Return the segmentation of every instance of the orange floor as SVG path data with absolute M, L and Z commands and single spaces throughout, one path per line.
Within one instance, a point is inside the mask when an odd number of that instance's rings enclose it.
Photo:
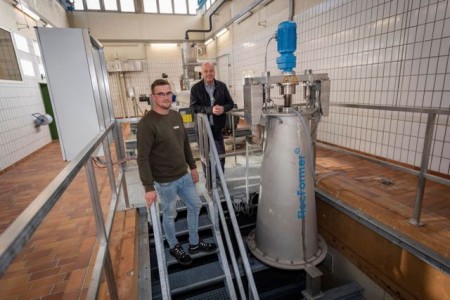
M 73 299 L 84 298 L 89 282 L 90 272 L 95 258 L 92 254 L 95 249 L 96 229 L 84 171 L 82 170 L 32 238 L 12 264 L 4 276 L 0 278 L 0 299 Z M 422 227 L 415 227 L 408 222 L 412 216 L 417 181 L 415 177 L 377 165 L 361 159 L 328 150 L 318 149 L 317 164 L 317 178 L 321 178 L 318 187 L 326 192 L 397 231 L 448 258 L 450 245 L 450 188 L 435 183 L 427 182 L 421 220 L 426 224 Z M 23 161 L 0 174 L 0 234 L 14 219 L 67 164 L 61 159 L 59 142 L 53 142 Z M 112 238 L 111 253 L 118 258 L 114 265 L 118 271 L 117 277 L 125 282 L 119 289 L 120 298 L 127 299 L 131 294 L 132 284 L 129 277 L 135 273 L 131 265 L 133 258 L 134 225 L 136 217 L 134 213 L 117 214 L 114 232 L 118 232 L 117 236 Z M 104 169 L 96 168 L 96 175 L 100 192 L 107 189 L 109 182 Z M 393 184 L 387 185 L 381 183 L 383 178 L 391 180 Z M 120 259 L 123 247 L 127 249 L 127 254 Z M 121 246 L 124 240 L 128 240 L 130 247 Z
M 0 299 L 83 299 L 87 292 L 90 277 L 95 260 L 96 242 L 96 226 L 85 173 L 83 168 L 50 212 L 44 221 L 10 266 L 7 271 L 0 279 Z M 0 233 L 2 233 L 23 210 L 51 181 L 68 164 L 62 160 L 59 142 L 55 141 L 46 146 L 16 165 L 8 169 L 0 174 Z M 133 272 L 133 263 L 125 270 L 120 263 L 120 257 L 124 242 L 134 244 L 136 214 L 134 210 L 116 214 L 111 236 L 110 249 L 117 277 L 124 278 L 117 272 Z M 110 193 L 108 176 L 105 168 L 95 168 L 96 178 L 101 200 L 103 213 L 105 216 L 110 200 Z M 130 295 L 130 291 L 125 288 L 124 294 Z M 134 250 L 129 257 L 134 260 Z M 125 284 L 130 287 L 130 282 Z
M 423 201 L 422 211 L 420 220 L 424 223 L 424 226 L 414 226 L 408 221 L 412 218 L 414 209 L 417 183 L 417 177 L 398 171 L 393 170 L 370 161 L 330 150 L 318 148 L 316 173 L 318 179 L 323 178 L 319 182 L 318 187 L 343 202 L 360 211 L 371 218 L 385 225 L 431 250 L 448 259 L 450 255 L 450 187 L 427 180 Z

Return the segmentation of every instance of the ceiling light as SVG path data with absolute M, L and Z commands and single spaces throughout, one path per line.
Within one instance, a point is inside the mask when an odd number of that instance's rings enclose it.
M 250 11 L 248 11 L 236 20 L 237 24 L 239 24 L 252 15 L 252 12 Z
M 212 41 L 213 43 L 213 38 L 209 38 L 209 39 L 205 41 L 205 45 L 207 45 L 211 43 Z
M 26 14 L 30 17 L 39 22 L 40 18 L 37 14 L 32 11 L 26 6 L 20 3 L 18 3 L 14 6 Z
M 226 27 L 221 30 L 215 35 L 216 37 L 217 38 L 221 36 L 227 32 L 228 30 Z

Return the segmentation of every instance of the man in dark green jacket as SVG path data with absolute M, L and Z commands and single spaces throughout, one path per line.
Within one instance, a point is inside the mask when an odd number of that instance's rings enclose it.
M 216 245 L 199 240 L 198 231 L 198 220 L 201 203 L 194 184 L 199 181 L 199 177 L 186 132 L 182 119 L 179 113 L 170 109 L 173 95 L 169 84 L 166 80 L 158 79 L 151 85 L 152 93 L 153 107 L 138 123 L 137 135 L 138 163 L 140 177 L 145 189 L 145 197 L 148 207 L 159 197 L 163 210 L 163 226 L 170 249 L 170 253 L 183 265 L 188 265 L 192 261 L 176 238 L 175 223 L 177 194 L 187 206 L 187 218 L 190 244 L 188 252 L 192 254 L 201 251 L 212 251 L 216 250 Z M 186 171 L 189 165 L 190 174 Z

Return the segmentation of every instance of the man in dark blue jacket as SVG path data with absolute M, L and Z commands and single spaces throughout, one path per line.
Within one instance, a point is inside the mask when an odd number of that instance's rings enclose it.
M 210 121 L 212 131 L 216 147 L 219 155 L 225 154 L 225 150 L 223 133 L 226 123 L 226 112 L 234 108 L 234 104 L 227 87 L 225 83 L 215 79 L 215 68 L 213 62 L 203 62 L 201 71 L 203 79 L 194 85 L 192 86 L 190 96 L 190 107 L 194 113 L 203 113 L 207 114 Z M 224 172 L 225 159 L 224 157 L 220 159 L 222 169 Z

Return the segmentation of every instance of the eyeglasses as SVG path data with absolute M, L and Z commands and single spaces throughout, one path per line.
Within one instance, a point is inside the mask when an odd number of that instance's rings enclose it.
M 174 93 L 170 92 L 165 93 L 161 92 L 156 94 L 154 94 L 160 97 L 166 97 L 164 96 L 171 97 L 174 95 L 172 94 Z

